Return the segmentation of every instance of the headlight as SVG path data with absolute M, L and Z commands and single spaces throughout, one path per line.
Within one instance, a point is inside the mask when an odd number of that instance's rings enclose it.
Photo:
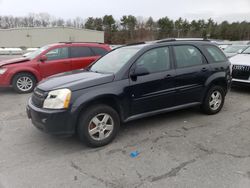
M 71 96 L 71 91 L 68 89 L 58 89 L 60 90 L 56 90 L 49 92 L 49 93 L 47 97 L 44 102 L 43 107 L 43 108 L 50 109 L 65 109 L 69 107 Z
M 7 68 L 0 68 L 0 75 L 4 74 L 7 70 Z

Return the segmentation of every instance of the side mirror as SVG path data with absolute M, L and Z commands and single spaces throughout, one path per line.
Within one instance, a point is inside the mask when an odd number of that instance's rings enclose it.
M 41 55 L 40 61 L 43 62 L 47 61 L 47 56 L 43 55 L 42 57 Z
M 136 69 L 135 67 L 134 73 L 133 71 L 130 75 L 132 79 L 135 79 L 139 76 L 144 76 L 150 74 L 148 70 L 144 67 L 137 67 Z

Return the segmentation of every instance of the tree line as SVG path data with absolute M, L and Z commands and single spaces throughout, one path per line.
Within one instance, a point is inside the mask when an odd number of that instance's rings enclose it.
M 186 19 L 181 18 L 174 20 L 167 17 L 163 17 L 155 21 L 152 17 L 146 18 L 140 17 L 136 17 L 132 15 L 124 15 L 118 21 L 111 15 L 106 15 L 102 17 L 90 17 L 86 19 L 79 17 L 67 20 L 60 18 L 56 18 L 46 13 L 40 13 L 38 14 L 30 14 L 24 17 L 0 16 L 0 28 L 4 29 L 26 27 L 69 27 L 91 29 L 97 30 L 105 32 L 105 42 L 112 44 L 122 44 L 126 43 L 150 40 L 156 40 L 164 38 L 188 37 L 221 39 L 230 40 L 250 40 L 250 22 L 245 21 L 229 23 L 228 21 L 225 21 L 218 23 L 211 19 L 206 20 L 202 19 L 189 21 Z

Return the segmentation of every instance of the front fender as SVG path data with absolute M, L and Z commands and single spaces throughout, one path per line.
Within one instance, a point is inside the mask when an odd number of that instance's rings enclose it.
M 12 80 L 13 76 L 17 74 L 22 72 L 26 72 L 30 73 L 34 75 L 38 82 L 42 80 L 42 77 L 40 73 L 35 69 L 28 67 L 24 67 L 21 69 L 13 69 L 11 72 L 12 78 L 11 78 Z

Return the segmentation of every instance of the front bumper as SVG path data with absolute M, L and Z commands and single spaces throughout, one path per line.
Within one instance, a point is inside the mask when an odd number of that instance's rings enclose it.
M 5 73 L 5 74 L 0 75 L 0 87 L 10 87 L 11 86 L 10 82 L 11 78 L 10 75 L 9 75 Z
M 74 122 L 71 117 L 71 113 L 67 110 L 51 110 L 38 108 L 32 104 L 31 99 L 29 99 L 28 106 L 27 104 L 26 110 L 28 118 L 31 119 L 33 125 L 40 130 L 49 134 L 55 135 L 66 136 L 70 136 L 74 134 L 75 132 L 75 126 Z
M 250 80 L 246 80 L 238 79 L 233 78 L 232 81 L 233 83 L 237 83 L 250 84 Z

